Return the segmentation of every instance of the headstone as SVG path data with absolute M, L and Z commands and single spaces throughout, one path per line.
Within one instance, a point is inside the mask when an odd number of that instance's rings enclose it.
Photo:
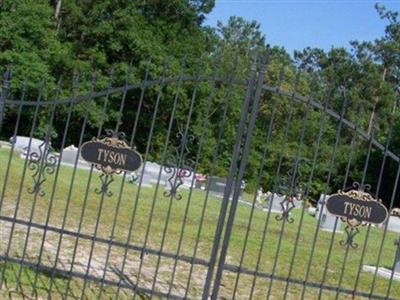
M 207 188 L 209 189 L 209 192 L 215 196 L 219 197 L 223 197 L 226 185 L 227 179 L 222 177 L 214 176 L 208 176 Z M 245 184 L 243 180 L 241 183 L 239 196 L 241 195 L 245 187 Z M 233 183 L 230 197 L 232 197 L 232 196 L 234 192 L 234 188 L 236 184 L 234 181 Z
M 149 172 L 149 169 L 151 169 L 151 162 L 146 162 L 142 165 L 143 166 L 136 171 L 137 178 L 138 179 L 134 181 L 134 184 L 138 184 L 137 185 L 141 184 L 141 186 L 150 187 L 152 186 L 151 180 L 152 178 L 151 173 L 153 172 Z M 144 171 L 143 169 L 144 167 Z
M 390 216 L 387 221 L 388 223 L 387 230 L 390 231 L 400 233 L 400 218 L 396 216 Z
M 285 200 L 285 196 L 281 196 L 275 193 L 271 194 L 267 197 L 267 207 L 263 210 L 267 210 L 267 211 L 271 210 L 271 212 L 276 212 L 280 213 L 282 210 L 280 203 Z
M 396 255 L 395 258 L 395 262 L 394 271 L 395 273 L 399 273 L 400 275 L 400 237 L 395 243 L 395 244 L 397 247 Z
M 194 173 L 188 170 L 184 169 L 177 171 L 177 175 L 182 177 L 181 178 L 183 183 L 182 183 L 181 187 L 188 189 L 195 187 L 195 177 Z
M 363 265 L 363 271 L 367 272 L 374 273 L 376 272 L 378 275 L 383 277 L 389 280 L 393 280 L 400 281 L 400 239 L 399 239 L 395 241 L 396 249 L 397 247 L 396 254 L 394 264 L 394 269 L 392 270 L 384 267 L 380 267 L 367 265 Z
M 293 202 L 294 206 L 295 204 L 295 209 L 301 208 L 303 203 L 303 201 L 297 200 L 297 197 Z
M 207 176 L 199 173 L 198 173 L 196 174 L 195 175 L 195 188 L 204 190 L 207 184 Z
M 215 176 L 209 176 L 208 179 L 208 183 L 207 183 L 210 193 L 214 194 L 214 195 L 222 197 L 224 193 L 226 185 L 226 178 L 219 177 Z
M 10 143 L 14 145 L 14 149 L 22 155 L 22 157 L 26 157 L 26 156 L 29 149 L 29 153 L 34 153 L 32 152 L 40 153 L 40 151 L 39 146 L 43 144 L 45 142 L 43 141 L 38 139 L 22 136 L 16 136 L 10 138 Z
M 76 159 L 79 154 L 78 148 L 73 145 L 71 145 L 63 149 L 62 154 L 61 161 L 62 163 L 71 164 L 75 164 Z M 79 156 L 78 159 L 79 161 Z
M 182 183 L 179 188 L 188 188 L 192 187 L 192 181 L 194 186 L 193 174 L 189 171 L 185 170 L 177 171 L 172 168 L 170 172 L 167 172 L 169 169 L 159 164 L 152 162 L 146 162 L 144 165 L 144 172 L 142 168 L 135 172 L 138 177 L 142 176 L 143 177 L 142 181 L 142 185 L 146 186 L 150 186 L 159 184 L 160 186 L 164 186 L 169 189 L 171 183 L 168 181 L 175 172 L 175 176 L 182 174 L 182 171 L 189 172 L 190 176 L 182 176 Z M 172 183 L 178 182 L 178 178 L 175 177 L 171 179 Z M 139 183 L 141 181 L 136 179 L 135 183 Z
M 310 215 L 315 217 L 316 213 L 316 209 L 317 210 L 315 207 L 311 206 L 308 208 L 308 212 Z
M 143 175 L 141 180 L 137 180 L 136 182 L 137 184 L 141 184 L 141 186 L 150 187 L 152 187 L 153 182 L 152 181 L 152 177 L 147 175 L 148 174 L 145 174 Z
M 78 156 L 77 167 L 78 168 L 88 169 L 90 168 L 90 164 L 82 159 L 79 152 L 79 149 L 73 145 L 71 145 L 63 149 L 60 163 L 64 165 L 71 166 L 75 166 L 76 159 Z
M 145 168 L 143 174 L 142 185 L 147 186 L 155 185 L 159 182 L 160 185 L 165 185 L 168 178 L 168 174 L 166 173 L 164 168 L 160 165 L 156 163 L 150 162 L 146 162 L 145 166 L 143 167 Z M 137 172 L 138 176 L 142 174 L 142 169 L 139 169 Z M 138 183 L 139 181 L 140 180 L 135 181 Z M 160 173 L 160 168 L 161 170 L 161 176 Z
M 320 219 L 320 223 L 319 226 L 321 230 L 326 231 L 332 231 L 334 230 L 337 217 L 328 212 L 326 208 L 326 202 L 329 198 L 331 196 L 327 195 L 321 194 L 319 200 L 318 199 L 317 210 L 315 216 L 316 220 Z M 341 232 L 341 228 L 342 222 L 338 219 L 336 227 L 336 232 Z
M 261 186 L 257 191 L 256 194 L 256 201 L 258 205 L 262 206 L 264 203 L 265 197 L 265 193 L 264 195 L 263 190 Z
M 144 167 L 145 168 L 144 173 L 144 174 L 149 176 L 151 177 L 158 178 L 159 173 L 162 166 L 156 163 L 151 162 L 147 161 Z

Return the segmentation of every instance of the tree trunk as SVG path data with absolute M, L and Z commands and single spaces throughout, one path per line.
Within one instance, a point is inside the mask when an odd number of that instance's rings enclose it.
M 58 33 L 61 23 L 61 19 L 60 14 L 62 2 L 62 0 L 57 0 L 57 2 L 56 4 L 54 17 L 56 21 L 56 30 Z

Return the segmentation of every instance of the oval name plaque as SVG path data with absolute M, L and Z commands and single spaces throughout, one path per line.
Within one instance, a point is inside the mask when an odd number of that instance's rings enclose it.
M 360 232 L 359 227 L 360 225 L 364 226 L 368 224 L 380 224 L 386 221 L 389 215 L 385 206 L 369 192 L 372 187 L 368 184 L 364 185 L 357 182 L 353 183 L 353 188 L 345 192 L 344 191 L 340 191 L 336 194 L 331 195 L 326 202 L 327 211 L 336 216 L 341 218 L 342 222 L 346 222 L 345 230 L 347 237 L 340 241 L 340 245 L 350 247 L 354 249 L 358 247 L 358 243 L 354 242 L 354 237 Z
M 386 207 L 378 201 L 368 201 L 352 198 L 346 195 L 341 195 L 337 194 L 330 197 L 327 201 L 326 206 L 328 211 L 332 214 L 340 217 L 350 219 L 355 219 L 360 222 L 364 222 L 368 223 L 379 224 L 383 223 L 386 219 L 388 214 Z
M 377 200 L 369 193 L 358 190 L 351 190 L 347 192 L 340 192 L 329 197 L 326 203 L 326 209 L 332 214 L 341 218 L 354 227 L 360 225 L 361 223 L 380 224 L 386 221 L 388 217 L 388 212 L 385 206 L 381 202 Z
M 111 137 L 106 137 L 102 139 L 93 138 L 92 140 L 84 143 L 81 147 L 80 152 L 83 159 L 88 162 L 93 164 L 98 169 L 109 175 L 115 173 L 119 173 L 123 171 L 132 172 L 140 168 L 143 162 L 141 155 L 136 151 L 128 146 L 125 141 L 121 140 L 114 135 Z

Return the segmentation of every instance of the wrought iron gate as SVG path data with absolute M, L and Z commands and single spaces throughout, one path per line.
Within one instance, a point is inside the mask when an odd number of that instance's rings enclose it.
M 374 127 L 365 130 L 358 117 L 363 108 L 351 99 L 344 89 L 328 90 L 325 95 L 312 90 L 307 98 L 299 93 L 302 70 L 289 70 L 270 60 L 268 55 L 258 55 L 246 69 L 238 57 L 225 67 L 219 61 L 210 72 L 201 63 L 194 74 L 175 74 L 166 62 L 159 75 L 150 62 L 142 73 L 142 80 L 134 80 L 138 75 L 132 66 L 126 71 L 125 85 L 116 87 L 111 74 L 106 85 L 93 76 L 90 86 L 82 86 L 79 75 L 74 77 L 70 94 L 65 97 L 65 84 L 60 80 L 52 90 L 43 81 L 35 93 L 27 81 L 13 92 L 11 67 L 5 72 L 0 101 L 0 134 L 10 137 L 10 144 L 3 142 L 0 151 L 1 166 L 0 231 L 1 287 L 7 294 L 19 293 L 52 298 L 116 298 L 155 297 L 176 299 L 187 298 L 307 298 L 330 298 L 365 297 L 384 299 L 400 297 L 400 286 L 393 271 L 388 278 L 380 277 L 378 267 L 372 273 L 364 272 L 364 265 L 395 267 L 396 259 L 395 234 L 388 231 L 388 222 L 378 227 L 335 217 L 331 232 L 324 231 L 326 195 L 338 192 L 331 188 L 338 186 L 344 191 L 356 181 L 353 190 L 368 196 L 368 181 L 373 181 L 374 200 L 381 197 L 384 172 L 389 164 L 397 170 L 387 204 L 389 211 L 394 206 L 400 170 L 400 159 L 390 148 L 392 128 L 385 129 L 386 136 L 377 140 Z M 84 143 L 92 139 L 96 141 L 115 141 L 142 154 L 143 166 L 135 173 L 105 169 L 86 162 L 77 154 Z M 322 195 L 316 218 L 309 215 L 306 201 L 314 197 L 317 190 Z M 223 194 L 211 189 L 212 182 L 226 175 Z M 369 174 L 369 166 L 377 156 L 382 161 L 379 174 Z M 253 195 L 243 192 L 243 180 L 254 177 Z M 266 203 L 260 188 L 268 185 L 271 192 Z M 363 160 L 363 170 L 353 170 L 354 159 Z M 206 173 L 209 183 L 202 185 L 197 173 Z M 355 149 L 365 148 L 365 157 L 355 156 Z M 267 72 L 280 67 L 278 79 Z M 250 165 L 258 174 L 248 174 Z M 272 203 L 280 201 L 276 212 Z M 345 170 L 345 174 L 337 174 L 338 169 Z M 228 125 L 234 123 L 234 132 Z

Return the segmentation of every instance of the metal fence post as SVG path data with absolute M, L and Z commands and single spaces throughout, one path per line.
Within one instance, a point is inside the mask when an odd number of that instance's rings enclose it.
M 211 299 L 217 299 L 223 272 L 230 239 L 231 235 L 240 193 L 241 184 L 246 168 L 255 125 L 260 105 L 261 94 L 265 76 L 265 71 L 267 64 L 268 52 L 263 59 L 258 76 L 254 98 L 252 102 L 251 113 L 247 129 L 245 132 L 245 141 L 240 162 L 239 172 L 235 184 L 234 192 L 225 231 L 224 237 L 217 269 L 212 292 Z
M 4 75 L 3 83 L 1 92 L 0 97 L 0 134 L 1 134 L 3 123 L 4 116 L 5 112 L 5 103 L 8 93 L 9 89 L 9 85 L 12 77 L 12 70 L 11 65 L 8 65 L 7 69 Z
M 212 280 L 214 272 L 214 268 L 217 261 L 218 252 L 226 215 L 235 175 L 237 171 L 238 162 L 241 146 L 242 139 L 244 132 L 246 121 L 248 117 L 248 113 L 257 75 L 256 69 L 258 53 L 257 53 L 253 64 L 252 64 L 250 77 L 247 86 L 247 90 L 244 102 L 243 102 L 239 124 L 231 162 L 225 188 L 217 225 L 215 233 L 209 266 L 204 286 L 202 298 L 203 300 L 208 299 Z

